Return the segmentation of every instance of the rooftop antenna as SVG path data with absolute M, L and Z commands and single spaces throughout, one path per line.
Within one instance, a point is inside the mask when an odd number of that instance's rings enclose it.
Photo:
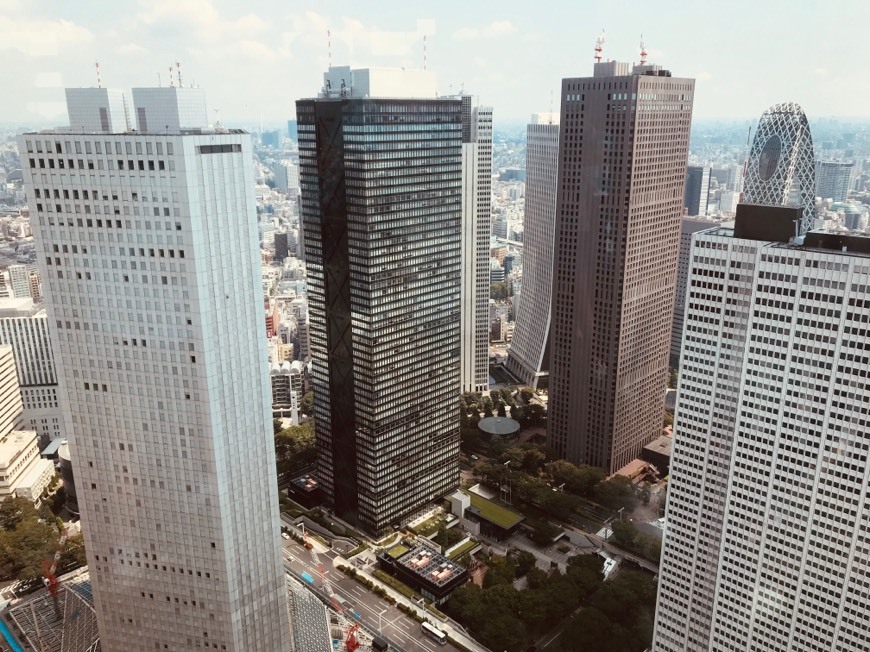
M 98 60 L 95 63 L 96 72 L 97 80 L 97 88 L 101 88 L 101 75 L 100 64 Z
M 554 96 L 553 91 L 551 88 L 550 99 L 550 103 L 549 124 L 552 125 L 553 123 L 553 98 Z
M 157 74 L 158 80 L 158 87 L 162 87 L 162 81 L 160 72 L 158 70 Z
M 427 68 L 427 57 L 428 53 L 427 48 L 427 37 L 424 33 L 423 40 L 423 69 L 426 70 Z
M 605 42 L 605 33 L 603 29 L 601 33 L 596 40 L 595 49 L 594 47 L 595 54 L 594 58 L 595 58 L 596 63 L 600 63 L 602 58 L 603 46 Z
M 331 30 L 327 30 L 328 46 L 328 67 L 331 68 L 332 66 L 332 59 L 331 36 Z
M 647 61 L 647 57 L 648 53 L 645 47 L 645 44 L 643 39 L 643 35 L 641 35 L 640 48 L 640 65 L 646 65 Z
M 178 81 L 178 87 L 181 88 L 182 84 L 181 65 L 179 61 L 176 61 L 176 66 Z
M 170 63 L 169 69 L 168 67 L 169 73 L 169 85 L 170 87 L 174 87 L 173 71 L 173 67 Z

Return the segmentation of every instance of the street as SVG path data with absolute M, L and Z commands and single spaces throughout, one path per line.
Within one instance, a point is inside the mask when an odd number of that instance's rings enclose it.
M 371 629 L 382 633 L 392 641 L 400 645 L 405 652 L 434 652 L 442 650 L 458 652 L 456 648 L 449 644 L 442 646 L 423 636 L 420 629 L 420 624 L 407 616 L 383 599 L 371 593 L 357 582 L 336 569 L 333 563 L 337 556 L 336 552 L 328 551 L 319 555 L 324 571 L 336 595 L 346 600 L 348 609 Z M 283 541 L 285 565 L 298 574 L 306 573 L 314 579 L 314 586 L 321 587 L 320 569 L 313 562 L 310 551 L 293 539 Z M 432 617 L 433 624 L 437 627 L 439 622 Z

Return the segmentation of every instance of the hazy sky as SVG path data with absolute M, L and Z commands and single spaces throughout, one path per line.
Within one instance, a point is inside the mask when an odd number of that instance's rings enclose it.
M 65 123 L 63 87 L 96 85 L 95 60 L 101 61 L 103 86 L 123 88 L 157 85 L 159 73 L 165 86 L 171 62 L 180 60 L 184 85 L 194 82 L 206 90 L 210 109 L 219 109 L 223 123 L 274 124 L 294 116 L 294 100 L 317 93 L 328 61 L 327 30 L 331 30 L 333 65 L 421 67 L 424 33 L 428 37 L 428 67 L 436 73 L 441 94 L 463 88 L 495 107 L 495 121 L 522 122 L 534 111 L 548 111 L 552 92 L 557 111 L 561 77 L 591 75 L 594 39 L 606 29 L 605 58 L 637 62 L 641 33 L 646 40 L 650 61 L 697 80 L 695 110 L 697 118 L 756 118 L 767 106 L 786 100 L 798 101 L 810 116 L 870 117 L 870 78 L 866 43 L 870 4 L 865 0 L 731 0 L 716 2 L 680 0 L 632 1 L 437 0 L 430 2 L 347 0 L 75 0 L 0 0 L 0 53 L 3 63 L 0 121 L 35 125 Z

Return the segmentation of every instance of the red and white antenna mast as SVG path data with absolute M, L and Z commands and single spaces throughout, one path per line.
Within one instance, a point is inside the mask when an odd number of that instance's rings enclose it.
M 328 68 L 332 68 L 332 59 L 331 36 L 331 30 L 327 30 L 328 48 Z
M 594 56 L 596 63 L 600 63 L 602 58 L 603 46 L 605 42 L 605 34 L 603 29 L 601 33 L 597 38 L 594 50 L 595 50 L 595 56 Z
M 171 63 L 168 69 L 169 73 L 169 83 L 170 87 L 174 87 L 173 69 L 173 65 L 172 67 Z
M 426 70 L 427 68 L 427 58 L 428 54 L 427 45 L 427 37 L 424 33 L 423 40 L 423 69 Z
M 97 88 L 101 88 L 101 74 L 100 65 L 99 61 L 96 61 L 95 64 L 97 80 Z
M 640 48 L 640 65 L 646 65 L 647 61 L 648 52 L 647 52 L 643 38 L 643 35 L 641 35 Z
M 178 80 L 178 87 L 181 88 L 182 84 L 181 65 L 179 61 L 176 61 L 176 68 Z

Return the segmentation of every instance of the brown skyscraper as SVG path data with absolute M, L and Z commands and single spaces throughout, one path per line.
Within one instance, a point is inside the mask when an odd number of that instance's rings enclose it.
M 561 138 L 555 243 L 548 442 L 569 461 L 604 467 L 611 473 L 639 455 L 642 446 L 661 433 L 686 168 L 694 89 L 693 79 L 674 78 L 659 66 L 608 62 L 595 64 L 594 77 L 562 80 Z

